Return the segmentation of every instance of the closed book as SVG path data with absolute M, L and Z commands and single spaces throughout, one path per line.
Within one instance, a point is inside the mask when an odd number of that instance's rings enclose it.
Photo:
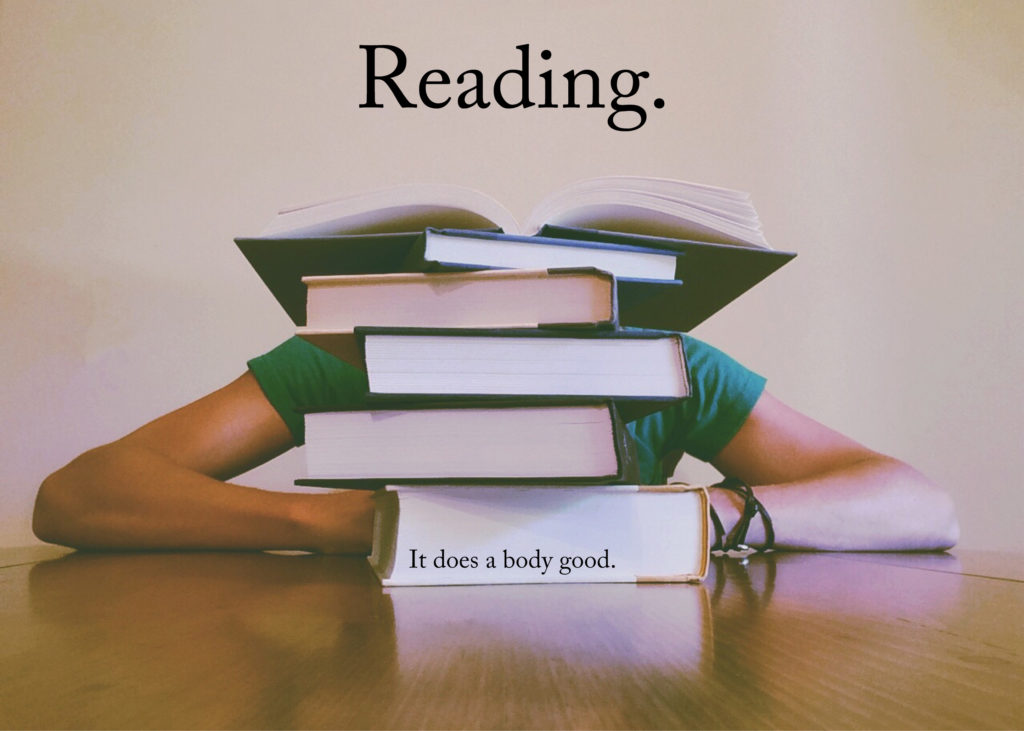
M 609 272 L 619 279 L 633 279 L 659 281 L 679 280 L 677 258 L 674 252 L 630 243 L 593 241 L 535 235 L 527 236 L 488 231 L 427 228 L 417 245 L 411 252 L 406 267 L 412 269 L 423 267 L 430 269 L 459 268 L 508 268 L 595 267 Z
M 583 484 L 636 482 L 636 448 L 613 402 L 588 400 L 521 400 L 517 402 L 413 403 L 403 407 L 305 413 L 307 477 L 296 481 L 300 485 L 373 489 L 389 483 L 478 483 L 509 484 L 559 482 Z
M 682 582 L 702 580 L 708 569 L 710 535 L 708 497 L 703 488 L 680 485 L 650 486 L 627 485 L 570 487 L 549 485 L 503 487 L 466 485 L 462 486 L 389 486 L 375 492 L 374 538 L 369 563 L 385 586 L 536 583 Z
M 310 342 L 367 371 L 369 400 L 383 398 L 445 400 L 503 397 L 508 398 L 565 397 L 615 400 L 625 421 L 631 421 L 691 394 L 682 336 L 676 332 L 624 330 L 373 328 L 358 327 L 351 333 L 298 332 Z
M 612 328 L 617 324 L 617 303 L 615 281 L 611 274 L 592 268 L 574 269 L 493 270 L 440 273 L 398 273 L 302 277 L 307 290 L 305 326 L 299 332 L 352 332 L 357 326 L 491 328 L 531 328 L 543 326 L 603 327 Z

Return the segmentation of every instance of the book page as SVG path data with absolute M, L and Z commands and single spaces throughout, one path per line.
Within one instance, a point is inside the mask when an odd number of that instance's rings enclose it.
M 762 234 L 759 219 L 748 194 L 722 188 L 664 179 L 619 176 L 586 180 L 554 192 L 539 203 L 532 213 L 525 228 L 532 233 L 546 224 L 570 227 L 596 229 L 769 248 Z
M 306 237 L 353 234 L 391 233 L 422 230 L 427 227 L 478 228 L 501 228 L 514 233 L 520 227 L 511 212 L 491 197 L 467 187 L 439 184 L 409 184 L 303 206 L 283 209 L 261 233 L 260 237 Z

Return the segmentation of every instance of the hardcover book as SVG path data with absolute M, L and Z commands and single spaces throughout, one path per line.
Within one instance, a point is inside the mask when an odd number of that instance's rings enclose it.
M 568 484 L 627 483 L 636 481 L 636 448 L 612 401 L 554 399 L 542 401 L 521 400 L 517 403 L 414 403 L 409 406 L 332 412 L 310 412 L 305 414 L 307 478 L 295 481 L 301 485 L 372 489 L 391 483 L 480 483 L 509 484 L 562 482 Z
M 669 250 L 631 244 L 624 241 L 605 242 L 564 237 L 526 236 L 487 231 L 427 228 L 412 251 L 406 269 L 484 268 L 522 269 L 568 267 L 594 267 L 609 272 L 617 278 L 662 281 L 677 281 L 677 256 Z
M 624 419 L 629 422 L 691 394 L 682 336 L 673 332 L 628 330 L 356 328 L 352 334 L 299 331 L 308 341 L 367 372 L 370 404 L 380 397 L 437 401 L 451 401 L 497 397 L 516 398 L 562 397 L 615 400 Z
M 627 485 L 574 487 L 554 486 L 389 486 L 375 492 L 374 540 L 368 562 L 385 586 L 406 585 L 613 582 L 697 582 L 706 575 L 709 559 L 708 500 L 706 490 L 682 485 L 650 486 Z
M 402 327 L 527 328 L 559 326 L 597 328 L 613 328 L 619 323 L 616 281 L 610 274 L 592 268 L 580 269 L 489 270 L 442 273 L 401 273 L 302 277 L 307 289 L 305 326 L 300 328 L 299 333 L 350 333 L 358 326 Z

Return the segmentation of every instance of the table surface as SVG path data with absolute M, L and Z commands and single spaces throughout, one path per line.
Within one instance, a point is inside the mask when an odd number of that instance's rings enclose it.
M 717 560 L 703 585 L 554 585 L 396 588 L 382 591 L 361 558 L 251 553 L 87 554 L 38 547 L 0 550 L 0 728 L 857 728 L 1024 728 L 1024 632 L 1024 561 L 1002 554 L 784 554 Z

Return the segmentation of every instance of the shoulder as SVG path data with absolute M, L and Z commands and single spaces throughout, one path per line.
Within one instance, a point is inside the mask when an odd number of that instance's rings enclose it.
M 633 422 L 630 426 L 638 447 L 646 462 L 652 464 L 659 460 L 675 463 L 683 452 L 705 461 L 711 461 L 739 431 L 749 416 L 765 388 L 766 379 L 717 348 L 684 333 L 683 340 L 690 383 L 690 396 L 663 410 Z M 658 474 L 652 466 L 647 477 L 654 480 Z M 665 466 L 666 475 L 672 470 Z
M 765 389 L 766 378 L 721 350 L 703 341 L 684 334 L 684 343 L 691 384 L 691 397 L 684 402 L 683 411 L 686 448 L 689 453 L 701 459 L 711 460 L 739 430 L 748 417 Z
M 248 361 L 248 367 L 271 404 L 288 425 L 297 445 L 304 442 L 302 411 L 313 409 L 350 408 L 361 401 L 367 390 L 366 374 L 354 366 L 338 359 L 298 337 L 293 336 L 269 351 Z

